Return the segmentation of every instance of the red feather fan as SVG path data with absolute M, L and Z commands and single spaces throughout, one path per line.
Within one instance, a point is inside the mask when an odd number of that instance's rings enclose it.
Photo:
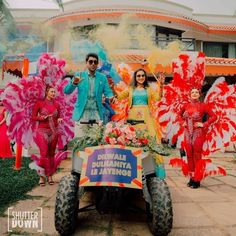
M 182 173 L 186 176 L 190 175 L 189 174 L 188 163 L 187 165 L 186 161 L 181 158 L 172 158 L 171 160 L 170 158 L 169 165 L 171 165 L 173 167 L 177 167 L 181 168 Z
M 199 160 L 196 166 L 195 172 L 194 175 L 194 180 L 196 181 L 200 181 L 206 177 L 208 176 L 219 175 L 226 175 L 226 170 L 223 168 L 219 166 L 214 165 L 210 159 L 202 159 L 200 160 Z
M 196 167 L 193 178 L 196 181 L 200 181 L 207 177 L 207 176 L 220 175 L 226 175 L 226 170 L 223 168 L 212 163 L 213 162 L 209 159 L 203 159 L 199 160 L 196 166 Z M 190 175 L 187 162 L 184 159 L 180 158 L 172 158 L 171 160 L 170 158 L 169 164 L 173 167 L 177 167 L 181 168 L 181 170 L 184 176 L 190 176 Z

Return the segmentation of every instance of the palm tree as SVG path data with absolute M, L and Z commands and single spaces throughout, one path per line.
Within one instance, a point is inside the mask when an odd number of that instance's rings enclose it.
M 12 15 L 8 7 L 9 6 L 6 0 L 0 0 L 0 24 L 14 24 L 14 20 Z M 62 0 L 54 0 L 52 1 L 56 2 L 60 9 L 62 9 L 62 11 L 64 11 L 63 2 Z
M 61 10 L 64 11 L 63 1 L 61 0 L 54 0 L 54 2 L 56 2 Z
M 12 14 L 11 13 L 9 9 L 8 8 L 8 2 L 7 4 L 6 0 L 0 0 L 0 22 L 3 23 L 7 21 L 8 20 L 13 20 Z
M 9 9 L 9 5 L 7 1 L 8 0 L 0 0 L 0 65 L 1 63 L 2 55 L 7 51 L 7 47 L 9 40 L 14 39 L 16 38 L 17 32 L 15 21 Z M 63 2 L 62 0 L 54 0 L 52 1 L 56 2 L 59 7 L 62 11 L 64 11 Z
M 8 7 L 8 2 L 7 4 L 6 0 L 0 0 L 0 27 L 2 28 L 3 32 L 5 32 L 9 35 L 14 35 L 16 32 L 16 27 L 14 19 Z M 1 33 L 2 35 L 2 32 Z

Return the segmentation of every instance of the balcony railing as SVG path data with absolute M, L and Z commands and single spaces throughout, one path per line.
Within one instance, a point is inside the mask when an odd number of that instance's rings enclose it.
M 152 39 L 155 45 L 160 47 L 162 48 L 166 47 L 169 43 L 176 41 L 178 41 L 182 43 L 185 51 L 196 51 L 196 40 L 192 38 L 184 38 L 178 37 L 174 38 L 158 37 L 157 37 Z M 132 47 L 129 49 L 142 49 L 144 48 L 140 48 L 137 40 L 136 39 L 132 39 L 132 44 L 131 42 Z
M 157 37 L 154 39 L 156 43 L 156 45 L 161 46 L 161 47 L 166 46 L 171 42 L 178 40 L 179 41 L 184 45 L 184 49 L 187 51 L 195 51 L 196 49 L 196 40 L 193 38 L 185 38 L 179 37 L 173 38 Z
M 152 40 L 154 43 L 156 45 L 162 48 L 166 47 L 170 42 L 177 41 L 181 42 L 185 51 L 196 51 L 196 40 L 193 38 L 184 38 L 176 36 L 177 37 L 153 37 Z M 139 43 L 138 42 L 137 37 L 132 37 L 134 38 L 131 38 L 130 46 L 125 48 L 117 48 L 117 50 L 124 49 L 132 49 L 145 50 L 145 48 L 140 47 Z M 80 34 L 78 40 L 84 39 L 88 39 L 88 34 Z M 77 40 L 76 37 L 72 37 L 75 41 Z

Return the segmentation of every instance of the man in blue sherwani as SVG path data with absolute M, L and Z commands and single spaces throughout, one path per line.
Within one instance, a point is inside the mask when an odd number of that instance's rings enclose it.
M 91 121 L 103 121 L 103 107 L 102 100 L 103 94 L 108 98 L 112 100 L 114 97 L 113 93 L 108 83 L 106 76 L 96 71 L 99 63 L 98 55 L 94 53 L 89 53 L 86 57 L 86 64 L 87 70 L 80 72 L 76 72 L 73 79 L 65 86 L 64 91 L 65 94 L 71 94 L 76 88 L 78 91 L 78 96 L 76 102 L 74 106 L 73 116 L 72 117 L 76 122 L 75 132 L 76 136 L 83 136 L 82 128 L 81 124 L 87 123 L 91 123 Z

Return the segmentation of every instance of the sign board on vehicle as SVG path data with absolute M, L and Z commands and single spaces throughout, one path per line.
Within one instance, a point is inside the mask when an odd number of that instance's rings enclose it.
M 141 156 L 142 150 L 137 148 L 118 146 L 104 145 L 106 146 L 101 146 L 86 148 L 84 152 L 80 152 L 79 156 L 83 158 L 83 163 L 81 176 L 80 181 L 80 186 L 113 186 L 133 188 L 140 189 L 142 188 L 142 175 Z

